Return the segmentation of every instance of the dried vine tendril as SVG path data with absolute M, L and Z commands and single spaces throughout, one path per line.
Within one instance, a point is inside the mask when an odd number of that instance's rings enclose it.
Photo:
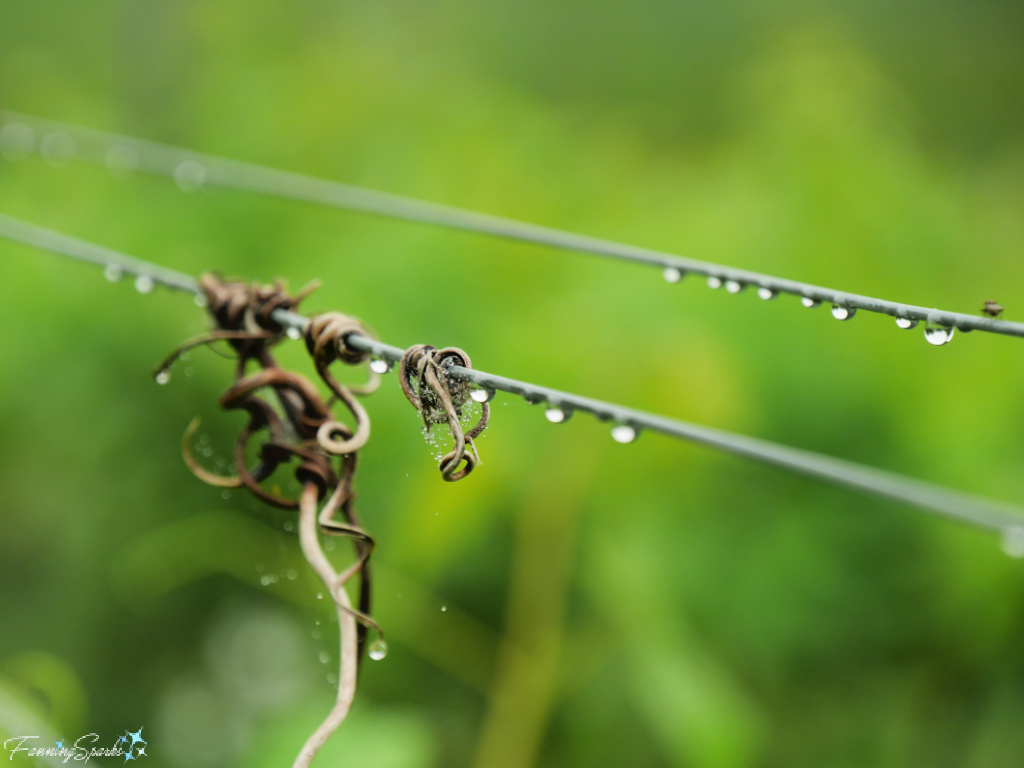
M 489 404 L 483 402 L 481 416 L 476 425 L 464 434 L 461 422 L 462 412 L 470 398 L 470 383 L 450 378 L 448 371 L 453 364 L 468 368 L 472 367 L 469 356 L 460 349 L 452 347 L 438 349 L 429 345 L 415 345 L 406 350 L 399 364 L 399 378 L 403 393 L 420 413 L 427 431 L 435 424 L 447 423 L 455 445 L 452 451 L 441 458 L 439 467 L 444 480 L 454 482 L 467 476 L 481 461 L 474 441 L 486 428 L 490 413 Z M 472 452 L 466 451 L 467 442 Z
M 315 284 L 290 297 L 280 282 L 268 287 L 225 281 L 214 275 L 203 275 L 199 285 L 217 330 L 182 344 L 154 373 L 158 380 L 166 376 L 172 363 L 187 349 L 226 340 L 238 355 L 234 381 L 218 400 L 222 410 L 244 410 L 250 418 L 235 440 L 234 457 L 235 476 L 222 477 L 200 467 L 188 447 L 199 421 L 195 420 L 186 430 L 182 451 L 189 469 L 204 482 L 224 488 L 246 488 L 260 500 L 278 508 L 299 510 L 300 543 L 304 554 L 337 606 L 341 638 L 338 698 L 329 715 L 309 739 L 294 763 L 295 768 L 305 768 L 346 716 L 355 692 L 357 672 L 370 627 L 378 633 L 376 644 L 384 643 L 381 628 L 370 618 L 371 586 L 369 560 L 375 541 L 362 529 L 353 507 L 357 450 L 365 444 L 371 431 L 368 415 L 354 395 L 371 393 L 380 382 L 372 370 L 367 385 L 352 389 L 340 384 L 329 369 L 335 360 L 357 366 L 369 360 L 368 354 L 352 348 L 346 341 L 350 334 L 370 335 L 356 320 L 333 312 L 315 317 L 306 324 L 305 340 L 318 374 L 332 394 L 328 403 L 308 379 L 279 367 L 269 350 L 284 337 L 284 328 L 272 318 L 276 309 L 294 311 Z M 320 545 L 320 534 L 346 537 L 353 542 L 355 561 L 339 573 L 335 571 Z M 298 498 L 287 498 L 261 486 L 279 467 L 295 462 L 294 475 L 303 488 Z M 331 406 L 341 402 L 355 424 L 354 428 L 332 416 Z M 344 586 L 357 575 L 359 579 L 358 607 L 353 607 Z M 248 445 L 261 434 L 255 466 L 246 465 Z

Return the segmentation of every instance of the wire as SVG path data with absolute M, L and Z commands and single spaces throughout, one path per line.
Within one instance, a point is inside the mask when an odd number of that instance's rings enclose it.
M 951 329 L 984 331 L 1024 338 L 1024 324 L 901 303 L 846 292 L 588 236 L 349 185 L 135 138 L 7 111 L 0 111 L 0 152 L 13 157 L 36 149 L 53 163 L 67 162 L 74 158 L 105 164 L 118 176 L 136 170 L 173 178 L 186 192 L 209 186 L 228 188 L 376 214 L 660 267 L 667 281 L 678 282 L 687 272 L 707 277 L 710 286 L 736 293 L 751 285 L 764 300 L 788 293 L 800 297 L 806 307 L 833 304 L 833 316 L 844 321 L 860 310 L 893 316 L 900 328 L 909 329 L 924 321 L 927 340 L 939 346 L 952 338 Z M 37 132 L 43 137 L 35 142 Z
M 600 420 L 615 423 L 611 436 L 620 442 L 631 442 L 644 429 L 708 446 L 830 483 L 905 503 L 968 524 L 1003 533 L 1009 550 L 1024 555 L 1024 511 L 1010 504 L 989 500 L 874 468 L 804 450 L 697 425 L 477 370 L 455 366 L 449 369 L 450 376 L 477 384 L 488 398 L 499 390 L 518 395 L 532 403 L 547 403 L 546 414 L 550 421 L 563 422 L 576 411 L 592 414 Z M 0 215 L 0 237 L 103 266 L 113 265 L 167 287 L 199 294 L 196 282 L 192 277 L 4 215 Z M 349 335 L 346 343 L 392 363 L 400 360 L 405 350 L 363 336 Z M 288 335 L 298 338 L 310 319 L 297 313 L 275 310 L 274 318 L 294 331 Z

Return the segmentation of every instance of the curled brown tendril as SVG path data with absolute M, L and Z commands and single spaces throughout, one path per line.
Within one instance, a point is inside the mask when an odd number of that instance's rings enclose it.
M 199 421 L 193 421 L 184 435 L 183 452 L 188 468 L 203 481 L 224 488 L 245 488 L 268 505 L 300 511 L 303 552 L 326 586 L 340 613 L 357 622 L 355 647 L 342 638 L 343 654 L 341 677 L 352 682 L 347 701 L 354 692 L 355 674 L 345 660 L 361 660 L 369 627 L 383 637 L 380 627 L 370 618 L 371 598 L 370 558 L 375 541 L 363 530 L 353 507 L 357 450 L 367 442 L 370 430 L 368 414 L 352 393 L 369 393 L 380 383 L 372 372 L 368 385 L 352 390 L 340 384 L 328 368 L 336 359 L 350 365 L 361 365 L 369 357 L 346 343 L 350 334 L 370 335 L 357 321 L 339 314 L 320 315 L 308 322 L 304 337 L 319 376 L 333 394 L 327 403 L 307 378 L 278 366 L 269 349 L 283 338 L 284 327 L 272 317 L 275 309 L 294 310 L 312 287 L 290 297 L 281 283 L 266 287 L 226 281 L 212 275 L 203 275 L 199 284 L 217 328 L 213 332 L 184 343 L 157 369 L 156 376 L 164 375 L 184 350 L 222 340 L 228 342 L 238 355 L 234 381 L 218 400 L 222 410 L 244 410 L 250 417 L 234 443 L 234 477 L 220 477 L 199 466 L 188 447 Z M 320 547 L 317 534 L 346 537 L 352 541 L 356 560 L 340 573 L 334 573 Z M 280 467 L 295 463 L 294 474 L 303 490 L 298 498 L 287 498 L 261 486 Z M 320 746 L 340 723 L 337 706 L 300 753 L 295 765 L 308 765 Z M 358 607 L 352 607 L 344 590 L 345 583 L 359 575 Z M 337 401 L 345 407 L 355 424 L 353 428 L 335 418 L 330 406 Z M 252 468 L 245 463 L 251 441 L 262 435 Z
M 441 458 L 439 467 L 444 480 L 454 482 L 467 476 L 480 462 L 474 440 L 486 429 L 490 414 L 489 403 L 483 403 L 481 417 L 469 432 L 464 433 L 461 422 L 462 412 L 470 397 L 470 383 L 450 378 L 449 370 L 452 365 L 472 368 L 470 358 L 464 351 L 453 347 L 438 349 L 429 345 L 416 345 L 407 349 L 399 364 L 399 379 L 404 394 L 421 415 L 426 431 L 436 424 L 447 423 L 455 445 L 452 451 Z M 466 452 L 467 442 L 473 451 Z

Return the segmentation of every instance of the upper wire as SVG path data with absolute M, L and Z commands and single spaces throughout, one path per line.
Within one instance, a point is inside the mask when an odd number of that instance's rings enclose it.
M 1024 543 L 1024 510 L 1013 505 L 975 496 L 897 474 L 829 456 L 690 423 L 453 364 L 445 369 L 451 378 L 475 383 L 488 398 L 499 390 L 522 396 L 528 403 L 547 403 L 549 413 L 561 414 L 551 420 L 564 421 L 575 411 L 589 413 L 603 421 L 614 422 L 613 437 L 621 442 L 631 442 L 643 428 L 700 444 L 830 483 L 905 503 L 958 521 L 1002 533 L 1017 551 L 1017 543 Z M 0 214 L 0 236 L 62 255 L 103 265 L 114 265 L 168 287 L 198 294 L 198 285 L 194 278 L 72 237 Z M 407 350 L 352 332 L 344 337 L 347 346 L 387 361 L 400 362 Z M 287 309 L 274 309 L 270 316 L 283 327 L 297 331 L 289 337 L 301 338 L 311 319 Z
M 233 189 L 376 214 L 660 267 L 667 281 L 676 282 L 688 273 L 705 276 L 712 287 L 723 287 L 734 294 L 751 285 L 762 299 L 771 299 L 782 293 L 798 296 L 808 308 L 829 302 L 837 319 L 847 320 L 860 310 L 892 316 L 900 328 L 910 328 L 926 322 L 926 337 L 932 344 L 943 344 L 951 338 L 950 330 L 978 330 L 1024 338 L 1024 323 L 901 303 L 833 289 L 570 232 L 369 189 L 122 135 L 8 111 L 0 111 L 0 152 L 9 157 L 37 151 L 55 163 L 78 159 L 104 164 L 119 176 L 135 170 L 173 178 L 181 188 L 190 192 L 205 186 Z

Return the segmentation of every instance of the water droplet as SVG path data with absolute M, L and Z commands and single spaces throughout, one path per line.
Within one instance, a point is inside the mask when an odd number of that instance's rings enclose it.
M 293 521 L 288 520 L 283 523 L 283 528 L 286 532 L 290 532 L 294 531 L 295 526 Z
M 40 153 L 46 162 L 55 167 L 67 165 L 74 157 L 77 147 L 74 137 L 65 132 L 59 131 L 45 135 L 40 144 Z
M 11 123 L 0 129 L 0 155 L 9 160 L 18 160 L 23 158 L 32 151 L 34 143 L 34 132 L 30 126 L 20 123 Z
M 481 387 L 476 387 L 471 390 L 471 398 L 478 403 L 482 403 L 490 401 L 495 395 L 494 390 Z
M 716 276 L 707 276 L 707 284 L 710 288 L 715 289 L 720 289 L 723 283 L 722 279 Z
M 152 278 L 147 275 L 138 275 L 135 281 L 135 289 L 142 294 L 148 294 L 154 289 L 154 282 Z
M 224 500 L 228 500 L 232 497 L 229 491 L 225 490 L 226 491 L 222 491 L 221 495 Z
M 924 334 L 925 338 L 928 343 L 936 346 L 940 346 L 946 344 L 953 338 L 954 332 L 954 328 L 933 324 L 928 324 L 925 329 Z
M 268 586 L 277 582 L 277 577 L 273 575 L 265 575 L 261 577 L 260 582 L 262 586 Z
M 1002 540 L 1002 548 L 1005 554 L 1014 558 L 1024 558 L 1024 527 L 1020 526 L 1012 526 L 1004 530 Z
M 629 425 L 621 424 L 614 427 L 611 432 L 612 438 L 617 442 L 623 444 L 627 444 L 632 442 L 636 439 L 637 435 L 635 428 Z
M 770 288 L 762 286 L 758 288 L 757 294 L 760 299 L 765 300 L 770 300 L 775 299 L 777 295 L 775 291 Z
M 745 288 L 744 284 L 738 281 L 732 280 L 727 280 L 724 285 L 727 291 L 731 294 L 737 294 Z
M 440 612 L 446 612 L 447 610 L 447 606 L 443 605 L 442 605 L 440 610 L 442 611 Z
M 821 305 L 821 301 L 807 296 L 801 297 L 801 303 L 804 307 L 809 308 L 815 308 Z
M 296 580 L 298 576 L 298 572 L 294 569 L 290 569 L 286 572 L 285 576 L 288 580 L 292 581 Z
M 382 358 L 376 358 L 371 361 L 369 367 L 374 373 L 381 374 L 386 374 L 391 370 L 392 365 L 389 361 Z
M 831 313 L 834 318 L 841 321 L 850 320 L 855 314 L 857 309 L 839 305 L 833 305 Z
M 174 178 L 177 185 L 183 192 L 194 192 L 200 189 L 206 181 L 207 177 L 207 172 L 205 167 L 199 162 L 192 160 L 185 160 L 178 165 L 174 172 Z
M 383 659 L 386 657 L 388 650 L 388 646 L 386 642 L 383 638 L 378 638 L 368 647 L 368 655 L 371 660 L 378 661 Z
M 140 162 L 139 152 L 134 147 L 127 145 L 118 145 L 111 148 L 106 155 L 106 165 L 109 172 L 114 176 L 118 178 L 125 178 L 138 169 Z
M 918 325 L 918 321 L 914 319 L 905 317 L 897 316 L 894 320 L 899 329 L 912 329 Z
M 320 663 L 325 664 L 329 663 L 330 659 L 330 655 L 325 651 L 321 651 L 318 656 Z
M 286 335 L 293 340 L 297 340 L 301 339 L 302 335 L 302 331 L 298 328 L 294 326 L 289 326 L 286 331 Z
M 330 684 L 336 687 L 338 678 L 336 674 L 331 673 L 326 676 L 326 681 Z
M 567 415 L 565 411 L 557 407 L 551 407 L 545 410 L 545 416 L 548 421 L 552 423 L 561 423 L 565 421 Z
M 104 277 L 111 283 L 117 282 L 123 277 L 123 269 L 117 264 L 108 264 L 104 270 Z
M 322 600 L 323 598 L 323 594 L 318 592 L 316 596 L 317 601 L 318 600 Z
M 663 271 L 663 278 L 670 283 L 676 283 L 680 281 L 683 275 L 682 271 L 674 267 L 666 267 Z
M 167 369 L 163 369 L 158 372 L 155 377 L 155 380 L 158 385 L 165 385 L 170 382 L 171 374 Z

